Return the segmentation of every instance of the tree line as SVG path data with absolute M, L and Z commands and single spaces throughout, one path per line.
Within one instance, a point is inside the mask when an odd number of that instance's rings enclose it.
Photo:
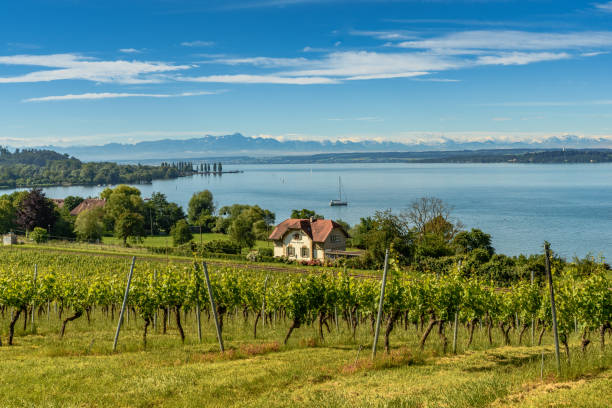
M 8 188 L 71 184 L 91 185 L 128 183 L 133 184 L 148 183 L 156 179 L 171 179 L 191 175 L 196 172 L 197 166 L 190 162 L 164 163 L 160 166 L 119 164 L 110 162 L 82 162 L 78 159 L 49 150 L 23 149 L 12 152 L 1 146 L 0 151 L 0 187 Z

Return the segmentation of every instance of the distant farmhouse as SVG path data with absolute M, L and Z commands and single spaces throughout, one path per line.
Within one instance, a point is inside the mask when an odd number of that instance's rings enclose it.
M 327 259 L 332 259 L 343 256 L 352 255 L 346 252 L 346 243 L 348 234 L 341 225 L 331 220 L 317 219 L 288 219 L 277 225 L 268 239 L 274 241 L 274 257 L 288 257 L 286 258 L 302 261 L 307 261 L 316 260 L 323 261 Z
M 74 216 L 78 216 L 82 212 L 96 208 L 101 208 L 105 206 L 106 200 L 103 199 L 87 198 L 71 211 L 70 210 L 70 215 Z

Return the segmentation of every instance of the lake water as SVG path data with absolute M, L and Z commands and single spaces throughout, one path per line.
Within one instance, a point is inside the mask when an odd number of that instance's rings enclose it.
M 552 248 L 563 256 L 583 256 L 587 254 L 612 256 L 612 164 L 547 165 L 491 164 L 361 164 L 285 165 L 248 165 L 224 166 L 224 170 L 241 169 L 244 173 L 219 176 L 196 176 L 177 179 L 156 181 L 149 185 L 138 185 L 146 198 L 153 192 L 162 192 L 185 208 L 192 194 L 203 189 L 211 189 L 218 207 L 235 203 L 256 204 L 275 212 L 279 222 L 288 217 L 293 208 L 307 208 L 332 219 L 341 219 L 352 224 L 357 223 L 360 217 L 371 215 L 377 210 L 388 209 L 399 212 L 405 209 L 412 200 L 424 196 L 437 196 L 455 208 L 452 214 L 468 228 L 479 228 L 492 235 L 496 251 L 510 255 L 541 252 L 544 240 L 551 242 Z M 97 196 L 103 187 L 75 187 L 45 188 L 47 195 L 52 198 L 62 198 L 68 195 Z M 328 202 L 338 196 L 338 175 L 341 179 L 349 202 L 348 207 L 330 207 Z

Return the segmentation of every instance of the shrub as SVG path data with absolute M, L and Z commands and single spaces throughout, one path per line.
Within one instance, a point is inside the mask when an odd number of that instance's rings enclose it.
M 171 234 L 173 241 L 173 246 L 178 246 L 190 242 L 193 238 L 191 231 L 188 224 L 185 220 L 179 220 L 171 229 Z
M 33 231 L 30 233 L 30 237 L 34 242 L 39 243 L 43 243 L 48 241 L 48 233 L 46 229 L 38 227 L 35 227 Z
M 241 254 L 241 247 L 237 243 L 227 240 L 214 240 L 204 243 L 203 248 L 204 253 L 212 253 L 235 254 Z

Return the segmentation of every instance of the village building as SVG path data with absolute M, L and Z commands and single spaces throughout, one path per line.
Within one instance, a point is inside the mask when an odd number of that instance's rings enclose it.
M 96 208 L 100 208 L 105 206 L 106 200 L 103 199 L 87 198 L 76 207 L 70 211 L 70 215 L 74 216 L 78 216 L 82 212 Z
M 300 261 L 308 261 L 315 260 L 322 261 L 342 256 L 346 253 L 346 245 L 348 234 L 341 225 L 331 220 L 319 219 L 288 219 L 277 225 L 268 239 L 274 241 L 274 257 L 284 257 Z

